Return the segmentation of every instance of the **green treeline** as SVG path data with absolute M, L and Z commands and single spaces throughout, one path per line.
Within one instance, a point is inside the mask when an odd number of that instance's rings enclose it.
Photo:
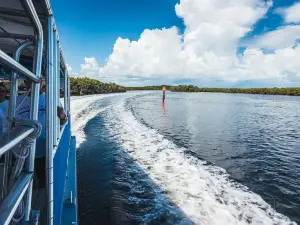
M 165 86 L 167 90 L 171 88 L 173 86 L 165 85 L 162 85 L 158 86 L 152 86 L 136 87 L 126 87 L 126 90 L 131 91 L 146 90 L 162 90 L 162 87 Z
M 100 81 L 94 79 L 86 78 L 76 78 L 72 77 L 70 78 L 71 90 L 71 95 L 83 95 L 94 94 L 109 93 L 126 92 L 126 88 L 122 86 L 118 85 L 114 83 L 104 83 Z
M 283 95 L 300 96 L 300 88 L 295 87 L 291 88 L 275 88 L 277 87 L 271 88 L 200 88 L 196 86 L 190 85 L 181 85 L 177 86 L 172 86 L 170 90 L 170 91 L 177 92 L 210 92 L 231 93 L 235 93 L 256 94 L 260 94 L 279 95 Z
M 300 88 L 295 87 L 291 88 L 275 88 L 277 87 L 271 88 L 200 88 L 194 85 L 184 85 L 174 86 L 166 85 L 167 90 L 174 92 L 208 92 L 229 93 L 236 93 L 255 94 L 259 94 L 280 95 L 300 96 Z M 129 91 L 134 90 L 161 90 L 163 86 L 164 85 L 159 85 L 161 86 L 156 86 L 134 87 L 127 87 L 125 88 Z
M 130 91 L 149 90 L 162 90 L 162 87 L 165 86 L 168 91 L 177 92 L 208 92 L 231 93 L 259 94 L 280 95 L 300 96 L 300 87 L 282 88 L 229 88 L 200 88 L 196 86 L 192 85 L 182 85 L 176 86 L 164 85 L 155 86 L 133 87 L 126 87 L 118 85 L 114 83 L 104 83 L 98 80 L 87 78 L 78 78 L 70 77 L 71 87 L 71 95 L 85 95 L 92 94 L 113 93 Z M 23 83 L 19 85 L 19 89 L 23 90 L 25 86 Z M 9 82 L 7 83 L 3 83 L 9 90 Z

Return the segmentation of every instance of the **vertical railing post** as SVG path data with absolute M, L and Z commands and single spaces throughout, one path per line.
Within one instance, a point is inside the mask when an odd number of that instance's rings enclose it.
M 64 107 L 65 113 L 68 113 L 68 98 L 67 100 L 68 96 L 68 72 L 66 67 L 64 70 Z
M 17 74 L 16 72 L 12 72 L 10 82 L 11 80 L 10 91 L 10 95 L 8 111 L 8 118 L 9 120 L 7 128 L 10 130 L 13 128 L 12 125 L 12 121 L 15 117 L 16 102 L 18 87 L 17 78 Z M 10 152 L 5 153 L 5 161 L 3 171 L 3 182 L 2 187 L 1 199 L 3 199 L 6 194 L 7 190 L 7 174 L 9 166 L 10 158 Z M 30 42 L 26 42 L 19 46 L 14 56 L 15 56 L 15 61 L 19 63 L 20 56 L 23 49 L 34 43 Z
M 12 121 L 15 117 L 16 102 L 18 87 L 17 78 L 17 74 L 16 72 L 12 72 L 11 80 L 10 95 L 9 106 L 8 111 L 8 115 L 9 121 Z M 19 62 L 22 51 L 27 47 L 34 44 L 32 43 L 34 42 L 26 42 L 19 46 L 19 47 L 15 53 L 15 61 L 18 62 Z M 8 129 L 12 129 L 12 124 L 10 124 Z
M 60 103 L 60 46 L 58 38 L 57 39 L 57 70 L 57 78 L 56 76 L 57 89 L 55 90 L 56 92 L 56 102 L 57 104 L 55 109 L 57 109 L 57 105 L 58 107 Z M 57 142 L 60 135 L 60 121 L 58 117 L 56 116 L 55 115 L 57 126 L 56 124 L 56 128 L 57 136 L 56 134 L 57 139 L 56 142 Z M 57 144 L 58 146 L 58 143 Z
M 54 44 L 53 19 L 52 15 L 48 17 L 48 41 L 47 72 L 48 72 L 46 80 L 46 106 L 47 104 L 46 113 L 47 128 L 46 133 L 46 165 L 47 169 L 46 171 L 47 183 L 46 188 L 47 186 L 47 216 L 48 220 L 47 224 L 53 224 L 54 217 L 53 214 L 53 187 L 54 183 L 53 174 L 53 144 L 54 146 L 53 139 L 53 131 L 55 111 L 53 105 L 54 107 L 54 71 L 55 67 L 54 56 Z
M 35 30 L 37 37 L 35 44 L 35 51 L 34 74 L 39 78 L 41 75 L 42 62 L 43 46 L 43 29 L 36 12 L 33 4 L 31 0 L 23 0 L 24 8 L 28 13 L 31 20 L 35 26 Z M 35 83 L 35 81 L 32 85 L 31 91 L 30 120 L 38 120 L 38 110 L 40 90 L 40 83 Z M 31 181 L 28 189 L 26 197 L 25 216 L 25 221 L 29 221 L 31 209 L 32 194 L 32 190 L 33 182 Z M 34 172 L 34 165 L 36 145 L 36 141 L 34 141 L 30 149 L 28 158 L 28 162 L 25 169 L 29 172 Z
M 57 89 L 57 80 L 56 80 L 58 75 L 57 72 L 58 63 L 57 56 L 58 56 L 57 51 L 57 35 L 56 28 L 54 28 L 53 39 L 53 56 L 54 62 L 53 67 L 54 65 L 53 72 L 53 108 L 55 115 L 54 119 L 53 132 L 53 145 L 56 146 L 57 144 L 57 137 L 58 139 L 57 132 L 56 112 L 57 110 Z
M 68 112 L 70 116 L 71 112 L 71 108 L 70 104 L 71 96 L 71 90 L 70 85 L 71 87 L 70 78 L 68 74 L 68 80 L 67 78 L 68 82 Z M 71 122 L 73 122 L 69 120 L 70 124 L 69 123 L 70 129 L 71 131 Z

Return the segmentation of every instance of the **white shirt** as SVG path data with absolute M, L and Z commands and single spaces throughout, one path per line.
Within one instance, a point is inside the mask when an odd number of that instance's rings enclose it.
M 5 130 L 7 126 L 7 120 L 6 116 L 7 117 L 8 106 L 8 102 L 7 100 L 5 101 L 0 103 L 0 133 L 6 132 L 5 131 Z

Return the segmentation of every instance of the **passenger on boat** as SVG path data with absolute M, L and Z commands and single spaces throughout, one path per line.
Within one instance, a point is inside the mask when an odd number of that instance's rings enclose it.
M 39 188 L 44 188 L 46 180 L 45 174 L 46 156 L 46 95 L 44 91 L 45 82 L 41 78 L 40 93 L 39 100 L 38 117 L 38 121 L 42 124 L 42 129 L 40 137 L 36 141 L 35 165 L 35 173 L 38 179 Z M 28 95 L 22 96 L 17 96 L 16 109 L 16 119 L 26 120 L 30 119 L 30 94 L 29 92 Z M 60 125 L 64 125 L 67 121 L 67 117 L 61 104 L 57 108 L 57 115 L 60 120 Z M 32 82 L 26 80 L 24 83 L 30 92 L 31 86 Z
M 7 89 L 1 82 L 0 87 L 0 133 L 3 133 L 5 130 L 7 120 L 6 119 L 7 116 L 8 102 L 6 99 L 6 97 L 8 93 Z

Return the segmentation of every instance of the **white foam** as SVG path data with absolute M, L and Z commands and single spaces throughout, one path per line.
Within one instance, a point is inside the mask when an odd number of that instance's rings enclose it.
M 186 149 L 180 148 L 170 141 L 166 139 L 156 131 L 145 126 L 136 120 L 130 111 L 125 109 L 123 102 L 110 108 L 110 112 L 106 114 L 105 120 L 112 135 L 116 136 L 119 142 L 138 163 L 147 171 L 149 175 L 160 187 L 166 191 L 168 197 L 174 201 L 192 221 L 197 224 L 218 225 L 253 224 L 257 225 L 290 224 L 297 224 L 283 215 L 278 213 L 258 195 L 248 190 L 248 188 L 231 180 L 224 169 L 211 165 L 206 164 L 206 162 L 185 154 Z
M 72 125 L 71 127 L 72 131 L 72 135 L 76 135 L 76 146 L 77 148 L 87 139 L 83 130 L 87 122 L 106 109 L 104 108 L 99 108 L 99 106 L 95 106 L 94 103 L 104 98 L 108 97 L 112 97 L 120 95 L 125 96 L 123 95 L 130 96 L 134 95 L 137 93 L 146 93 L 150 91 L 143 91 L 139 92 L 133 91 L 132 91 L 125 93 L 103 94 L 92 95 L 78 96 L 72 96 L 71 99 L 71 111 Z M 64 104 L 63 102 L 63 98 L 61 98 L 62 104 Z
M 98 108 L 100 107 L 94 105 L 94 103 L 104 98 L 119 95 L 119 93 L 117 94 L 103 94 L 97 95 L 77 96 L 71 97 L 71 111 L 72 125 L 71 127 L 72 131 L 72 135 L 76 135 L 76 147 L 78 147 L 84 142 L 86 137 L 83 129 L 88 121 L 93 118 L 104 110 L 106 109 L 104 108 Z

